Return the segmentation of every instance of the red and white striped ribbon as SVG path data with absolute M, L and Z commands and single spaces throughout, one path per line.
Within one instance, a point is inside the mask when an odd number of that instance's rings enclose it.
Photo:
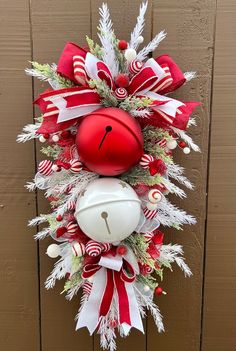
M 86 76 L 85 65 L 85 59 L 80 55 L 74 55 L 73 58 L 73 64 L 74 72 L 74 76 L 78 83 L 82 85 L 86 85 L 87 75 Z
M 144 214 L 147 219 L 154 219 L 156 216 L 158 211 L 156 210 L 149 210 L 148 208 L 144 208 L 143 211 Z

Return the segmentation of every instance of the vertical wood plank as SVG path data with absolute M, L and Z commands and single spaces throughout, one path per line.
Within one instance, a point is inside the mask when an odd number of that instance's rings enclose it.
M 31 179 L 34 173 L 34 143 L 17 145 L 16 137 L 21 131 L 23 126 L 28 123 L 32 123 L 32 81 L 24 75 L 24 69 L 31 57 L 31 49 L 29 11 L 28 0 L 20 0 L 16 2 L 12 0 L 2 0 L 0 4 L 1 24 L 0 47 L 0 79 L 1 83 L 0 92 L 1 126 L 1 147 L 0 204 L 0 221 L 1 225 L 0 248 L 0 282 L 1 288 L 0 311 L 0 341 L 1 349 L 11 351 L 15 350 L 22 351 L 26 349 L 40 351 L 39 328 L 37 246 L 32 237 L 34 232 L 27 228 L 28 219 L 34 217 L 36 213 L 35 193 L 29 193 L 24 187 L 25 182 Z
M 83 0 L 70 0 L 66 1 L 46 0 L 32 0 L 31 12 L 33 36 L 33 59 L 41 63 L 48 63 L 57 62 L 60 54 L 66 42 L 73 41 L 82 46 L 86 44 L 85 35 L 90 33 L 90 5 L 89 1 Z M 53 260 L 48 258 L 45 254 L 46 248 L 52 241 L 46 238 L 40 245 L 41 306 L 42 340 L 42 351 L 74 351 L 76 347 L 90 351 L 93 347 L 93 338 L 89 336 L 87 331 L 84 329 L 78 332 L 75 331 L 75 323 L 74 318 L 77 313 L 80 304 L 80 300 L 79 296 L 74 298 L 72 302 L 67 302 L 64 295 L 59 295 L 63 288 L 64 280 L 57 284 L 53 290 L 46 291 L 43 284 L 53 267 Z M 42 192 L 39 193 L 38 207 L 40 213 L 48 213 L 50 210 L 47 203 L 43 198 Z M 41 92 L 48 88 L 48 84 L 40 84 L 35 81 L 35 97 Z M 38 160 L 41 157 L 38 151 Z
M 217 7 L 215 51 L 214 68 L 213 102 L 212 115 L 209 177 L 208 210 L 206 252 L 205 286 L 204 297 L 202 351 L 209 351 L 233 351 L 236 347 L 236 337 L 235 333 L 236 317 L 236 219 L 236 149 L 235 145 L 236 135 L 235 107 L 236 89 L 235 85 L 236 73 L 235 63 L 236 51 L 235 39 L 236 33 L 236 2 L 231 0 L 217 0 Z
M 130 1 L 126 0 L 118 1 L 111 0 L 107 2 L 111 16 L 113 22 L 116 35 L 119 39 L 123 39 L 129 41 L 131 32 L 133 28 L 136 23 L 136 18 L 139 12 L 140 0 L 136 0 Z M 146 335 L 144 335 L 140 332 L 132 329 L 130 334 L 126 339 L 117 338 L 117 349 L 122 351 L 131 348 L 137 351 L 146 351 Z M 96 33 L 97 33 L 97 28 L 99 17 L 98 9 L 101 5 L 103 1 L 99 0 L 92 0 L 92 35 L 94 40 L 98 40 Z M 150 0 L 149 7 L 146 14 L 146 24 L 145 29 L 143 35 L 147 43 L 151 38 L 151 12 L 152 6 Z M 99 341 L 99 337 L 96 337 L 95 342 L 95 350 L 100 350 Z
M 161 349 L 166 350 L 199 351 L 200 345 L 201 319 L 203 254 L 204 246 L 204 233 L 206 213 L 206 188 L 210 107 L 213 43 L 214 33 L 215 1 L 189 1 L 183 0 L 177 1 L 154 1 L 153 10 L 153 34 L 165 28 L 167 32 L 167 37 L 155 52 L 156 56 L 166 53 L 170 54 L 184 71 L 197 70 L 198 78 L 187 84 L 172 96 L 184 101 L 198 100 L 203 104 L 196 113 L 197 128 L 191 128 L 191 134 L 202 150 L 202 154 L 192 152 L 188 157 L 179 151 L 175 161 L 186 168 L 186 175 L 195 185 L 195 192 L 187 191 L 188 199 L 180 201 L 173 196 L 171 200 L 180 207 L 185 209 L 196 217 L 198 222 L 196 226 L 185 226 L 182 232 L 174 230 L 165 231 L 165 243 L 178 243 L 183 245 L 186 259 L 194 275 L 189 279 L 185 279 L 181 271 L 175 266 L 173 274 L 166 270 L 162 286 L 169 295 L 160 297 L 156 300 L 163 314 L 166 332 L 160 335 L 156 331 L 151 316 L 148 320 L 148 331 L 147 350 L 152 351 L 157 345 Z

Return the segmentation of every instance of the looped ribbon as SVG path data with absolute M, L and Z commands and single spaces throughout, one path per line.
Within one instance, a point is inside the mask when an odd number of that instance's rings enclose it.
M 162 175 L 167 171 L 165 170 L 167 169 L 164 162 L 160 159 L 155 159 L 155 160 L 150 162 L 148 166 L 149 168 L 150 175 L 153 176 L 157 174 L 158 172 L 161 176 Z
M 34 104 L 38 104 L 43 113 L 43 123 L 36 133 L 50 133 L 59 131 L 76 123 L 79 117 L 85 116 L 101 107 L 100 97 L 95 90 L 91 89 L 88 85 L 89 79 L 100 79 L 106 82 L 111 90 L 115 89 L 114 77 L 106 64 L 87 51 L 72 43 L 67 43 L 60 57 L 57 68 L 57 73 L 69 79 L 78 85 L 74 87 L 45 92 L 38 97 Z M 142 68 L 131 80 L 127 89 L 129 96 L 136 96 L 137 98 L 146 97 L 152 99 L 153 103 L 150 107 L 153 113 L 149 118 L 142 118 L 140 124 L 149 124 L 158 126 L 165 125 L 173 126 L 185 130 L 191 113 L 198 103 L 194 102 L 182 102 L 162 95 L 178 89 L 186 80 L 182 72 L 174 61 L 166 54 L 155 59 L 151 58 L 146 61 Z
M 153 237 L 152 237 L 147 251 L 154 260 L 156 260 L 160 255 L 160 247 L 161 247 L 163 243 L 164 235 L 160 230 L 155 230 L 154 233 Z
M 81 311 L 80 311 L 76 327 L 76 330 L 86 326 L 91 335 L 95 331 L 99 324 L 102 317 L 107 315 L 110 309 L 113 299 L 117 297 L 118 311 L 117 321 L 122 325 L 125 334 L 128 334 L 131 327 L 137 328 L 144 333 L 143 326 L 135 294 L 133 285 L 136 276 L 139 272 L 139 268 L 135 257 L 132 251 L 127 247 L 127 253 L 122 256 L 118 255 L 115 256 L 109 255 L 101 257 L 98 263 L 89 263 L 85 265 L 82 275 L 84 279 L 91 277 L 94 278 L 91 292 L 88 299 L 83 306 Z

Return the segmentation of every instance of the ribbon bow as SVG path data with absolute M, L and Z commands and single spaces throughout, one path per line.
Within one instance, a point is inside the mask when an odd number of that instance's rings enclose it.
M 113 298 L 117 295 L 118 309 L 118 315 L 117 317 L 124 330 L 127 335 L 131 327 L 134 327 L 143 332 L 143 327 L 138 305 L 134 291 L 133 285 L 136 275 L 140 271 L 135 257 L 131 250 L 127 248 L 127 253 L 122 256 L 118 255 L 114 256 L 110 255 L 101 257 L 98 263 L 89 263 L 85 265 L 82 275 L 84 279 L 91 277 L 94 278 L 91 292 L 88 299 L 80 312 L 76 327 L 76 330 L 83 327 L 87 327 L 91 335 L 95 331 L 102 317 L 107 315 L 110 309 Z
M 101 107 L 100 97 L 95 90 L 91 89 L 87 84 L 90 79 L 99 79 L 104 80 L 110 89 L 114 91 L 116 87 L 114 81 L 115 79 L 106 64 L 87 51 L 72 43 L 67 43 L 60 57 L 57 68 L 57 72 L 78 85 L 75 87 L 50 91 L 41 94 L 35 102 L 40 108 L 43 113 L 43 122 L 37 132 L 41 134 L 46 133 L 53 133 L 69 127 L 77 122 L 78 118 L 86 115 Z M 139 72 L 132 77 L 127 88 L 128 95 L 139 98 L 148 97 L 154 101 L 150 107 L 153 113 L 150 117 L 140 119 L 140 123 L 144 125 L 150 124 L 155 126 L 170 125 L 174 126 L 180 129 L 185 129 L 187 125 L 190 115 L 195 107 L 199 104 L 195 102 L 182 102 L 162 95 L 170 92 L 181 86 L 186 80 L 182 72 L 174 61 L 166 54 L 155 59 L 151 58 L 147 60 Z

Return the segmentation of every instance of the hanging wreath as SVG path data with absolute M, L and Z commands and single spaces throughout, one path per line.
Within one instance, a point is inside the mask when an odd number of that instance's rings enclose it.
M 45 284 L 47 289 L 54 287 L 56 280 L 65 278 L 64 292 L 69 301 L 82 289 L 81 307 L 76 317 L 77 321 L 76 328 L 87 327 L 91 335 L 96 329 L 101 337 L 101 346 L 106 349 L 115 350 L 115 331 L 126 337 L 132 327 L 144 332 L 142 321 L 147 307 L 153 316 L 159 332 L 164 330 L 161 313 L 152 298 L 165 294 L 161 286 L 165 267 L 172 270 L 172 263 L 177 263 L 187 277 L 192 274 L 182 255 L 183 251 L 180 245 L 163 243 L 164 236 L 162 227 L 181 229 L 183 224 L 194 224 L 196 219 L 179 209 L 168 200 L 169 193 L 185 198 L 185 192 L 177 186 L 176 181 L 192 190 L 192 184 L 183 174 L 183 168 L 174 162 L 173 150 L 178 147 L 187 155 L 191 150 L 200 151 L 186 131 L 195 121 L 190 116 L 198 102 L 183 102 L 172 98 L 171 93 L 194 77 L 194 72 L 183 73 L 171 57 L 164 55 L 154 58 L 148 58 L 166 36 L 164 31 L 158 33 L 148 45 L 139 50 L 139 46 L 143 43 L 144 16 L 147 8 L 147 2 L 141 4 L 138 18 L 129 43 L 116 38 L 107 5 L 103 4 L 100 10 L 99 32 L 100 46 L 87 37 L 88 48 L 82 48 L 73 43 L 67 43 L 57 65 L 32 63 L 33 68 L 27 69 L 26 73 L 49 83 L 51 88 L 42 93 L 34 103 L 39 106 L 42 113 L 35 123 L 25 126 L 22 134 L 18 136 L 18 142 L 24 142 L 34 138 L 43 143 L 41 152 L 49 158 L 39 162 L 37 172 L 32 182 L 26 184 L 30 191 L 37 189 L 44 190 L 52 209 L 50 214 L 42 214 L 29 222 L 30 226 L 47 223 L 47 227 L 37 233 L 35 238 L 40 240 L 49 236 L 55 241 L 46 249 L 49 257 L 58 259 Z

